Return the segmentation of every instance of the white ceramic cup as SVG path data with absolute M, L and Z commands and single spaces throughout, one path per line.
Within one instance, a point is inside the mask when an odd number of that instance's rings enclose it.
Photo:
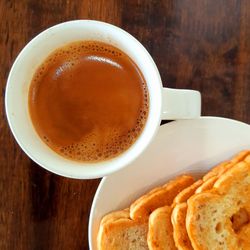
M 201 99 L 199 91 L 189 90 L 178 90 L 163 88 L 160 75 L 156 66 L 153 60 L 143 45 L 127 32 L 113 25 L 102 22 L 90 20 L 77 20 L 59 24 L 44 31 L 29 42 L 20 53 L 12 66 L 7 82 L 5 101 L 7 117 L 12 132 L 16 140 L 25 153 L 34 161 L 44 168 L 52 172 L 63 176 L 82 179 L 88 179 L 101 177 L 112 173 L 124 167 L 130 163 L 142 153 L 152 140 L 158 129 L 162 119 L 190 119 L 199 117 L 201 108 Z M 143 131 L 136 141 L 130 148 L 120 155 L 110 160 L 94 163 L 85 163 L 69 160 L 59 155 L 49 148 L 40 138 L 36 132 L 31 121 L 28 109 L 28 93 L 33 74 L 37 68 L 52 51 L 68 43 L 79 40 L 95 40 L 104 42 L 112 45 L 124 51 L 137 65 L 140 69 L 145 79 L 148 88 L 150 101 L 148 118 Z

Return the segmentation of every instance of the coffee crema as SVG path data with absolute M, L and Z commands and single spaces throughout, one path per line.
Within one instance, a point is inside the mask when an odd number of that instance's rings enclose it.
M 148 115 L 149 105 L 149 99 L 147 87 L 143 76 L 136 64 L 121 50 L 105 43 L 94 41 L 79 41 L 67 45 L 56 50 L 48 56 L 34 74 L 29 91 L 29 111 L 34 128 L 43 141 L 54 151 L 62 156 L 73 160 L 87 162 L 97 162 L 113 158 L 125 151 L 134 143 L 143 130 Z

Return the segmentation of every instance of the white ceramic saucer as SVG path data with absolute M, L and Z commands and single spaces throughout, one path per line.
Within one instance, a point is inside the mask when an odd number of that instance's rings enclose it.
M 103 178 L 99 186 L 93 201 L 89 222 L 89 246 L 91 250 L 97 250 L 96 241 L 99 224 L 101 219 L 105 214 L 114 210 L 125 208 L 135 199 L 152 188 L 165 182 L 169 179 L 181 173 L 189 173 L 198 174 L 204 172 L 219 162 L 231 157 L 233 155 L 243 149 L 250 149 L 250 125 L 229 119 L 213 117 L 203 117 L 196 120 L 185 120 L 175 121 L 161 126 L 157 135 L 153 142 L 137 160 L 124 169 L 107 177 Z

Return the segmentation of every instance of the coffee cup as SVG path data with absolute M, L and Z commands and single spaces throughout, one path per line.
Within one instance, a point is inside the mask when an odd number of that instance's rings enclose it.
M 26 154 L 39 165 L 51 172 L 67 177 L 82 179 L 91 179 L 106 176 L 126 166 L 138 157 L 152 141 L 160 125 L 161 120 L 190 119 L 194 119 L 200 117 L 201 107 L 201 99 L 199 91 L 191 90 L 163 88 L 160 75 L 156 66 L 152 58 L 142 44 L 131 35 L 120 28 L 110 24 L 98 21 L 90 20 L 77 20 L 59 24 L 47 29 L 38 35 L 27 44 L 17 57 L 11 69 L 7 82 L 5 98 L 5 104 L 8 122 L 15 139 Z M 83 162 L 75 161 L 62 157 L 52 150 L 41 140 L 33 126 L 29 112 L 28 103 L 28 97 L 29 89 L 34 73 L 41 63 L 45 60 L 47 56 L 60 47 L 72 42 L 83 40 L 92 40 L 107 43 L 119 49 L 128 55 L 136 64 L 144 76 L 148 90 L 149 98 L 149 107 L 147 120 L 142 132 L 135 142 L 124 152 L 116 157 L 108 160 L 97 162 Z

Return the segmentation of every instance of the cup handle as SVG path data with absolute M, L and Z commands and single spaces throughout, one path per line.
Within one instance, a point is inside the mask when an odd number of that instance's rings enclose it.
M 162 97 L 163 101 L 162 106 L 162 110 L 161 119 L 164 120 L 189 119 L 191 119 L 200 117 L 201 113 L 201 95 L 199 91 L 183 89 L 179 89 L 163 88 L 162 91 Z

